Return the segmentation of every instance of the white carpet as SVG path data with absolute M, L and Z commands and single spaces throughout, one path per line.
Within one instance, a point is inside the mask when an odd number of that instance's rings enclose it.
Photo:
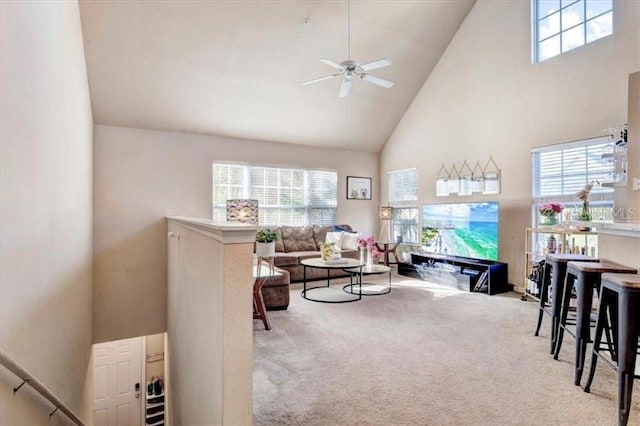
M 559 361 L 554 361 L 549 353 L 549 317 L 545 315 L 540 337 L 533 337 L 537 316 L 537 303 L 520 301 L 517 294 L 493 296 L 463 292 L 434 284 L 394 275 L 393 289 L 389 295 L 364 297 L 361 301 L 342 304 L 324 304 L 301 299 L 299 287 L 292 290 L 289 310 L 269 313 L 273 329 L 265 332 L 260 321 L 254 321 L 254 425 L 617 425 L 617 382 L 615 372 L 603 363 L 599 363 L 590 395 L 573 385 L 573 365 L 575 346 L 572 337 L 566 337 Z M 640 381 L 636 381 L 630 424 L 640 424 Z M 583 382 L 588 372 L 589 356 Z

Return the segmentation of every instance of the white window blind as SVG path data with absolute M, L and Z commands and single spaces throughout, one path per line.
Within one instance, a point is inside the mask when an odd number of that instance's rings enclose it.
M 417 184 L 418 178 L 417 169 L 408 169 L 402 170 L 392 171 L 388 173 L 388 196 L 390 205 L 394 206 L 411 205 L 417 205 L 418 195 Z
M 310 170 L 213 163 L 213 220 L 226 220 L 226 200 L 230 198 L 248 198 L 257 199 L 259 204 L 259 224 L 264 225 L 307 225 L 311 224 L 330 225 L 335 223 L 337 203 L 337 173 L 332 171 Z
M 610 137 L 601 137 L 586 140 L 540 148 L 532 150 L 532 193 L 534 200 L 545 201 L 575 201 L 575 194 L 587 184 L 593 181 L 602 182 L 608 181 L 612 172 L 612 161 L 604 155 L 612 150 L 612 141 Z M 592 190 L 590 199 L 597 200 L 613 199 L 613 188 L 595 185 Z
M 532 151 L 532 215 L 535 227 L 538 219 L 537 210 L 539 203 L 560 202 L 565 208 L 563 215 L 566 219 L 575 220 L 582 206 L 581 201 L 576 198 L 576 193 L 584 188 L 587 183 L 595 182 L 589 196 L 590 206 L 594 220 L 610 221 L 612 217 L 614 191 L 612 187 L 608 187 L 600 184 L 610 180 L 613 170 L 610 153 L 613 148 L 613 140 L 609 137 L 599 137 L 569 143 L 537 148 Z
M 390 171 L 388 174 L 388 195 L 389 203 L 393 208 L 393 213 L 391 226 L 392 232 L 391 239 L 397 242 L 400 238 L 403 242 L 409 242 L 416 243 L 419 241 L 418 201 L 418 176 L 417 169 L 406 169 L 404 170 Z
M 310 188 L 309 195 L 309 206 L 308 213 L 309 223 L 318 224 L 325 224 L 330 225 L 335 223 L 335 218 L 337 206 L 337 173 L 330 171 L 311 170 L 309 173 L 309 184 Z

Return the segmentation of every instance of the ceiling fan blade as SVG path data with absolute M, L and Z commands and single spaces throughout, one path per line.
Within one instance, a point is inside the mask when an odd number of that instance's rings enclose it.
M 394 84 L 394 82 L 378 77 L 368 74 L 364 74 L 361 78 L 366 81 L 383 87 L 388 88 L 392 87 Z
M 360 68 L 365 71 L 369 71 L 389 66 L 392 64 L 388 59 L 384 58 L 377 60 L 366 63 L 367 64 L 360 65 Z
M 308 81 L 301 83 L 303 85 L 307 85 L 330 79 L 340 75 L 342 74 L 333 74 L 331 75 L 330 75 L 322 77 Z
M 345 78 L 342 83 L 338 97 L 341 98 L 347 97 L 349 93 L 352 79 L 348 78 Z
M 342 72 L 345 70 L 345 67 L 329 59 L 323 58 L 318 60 Z

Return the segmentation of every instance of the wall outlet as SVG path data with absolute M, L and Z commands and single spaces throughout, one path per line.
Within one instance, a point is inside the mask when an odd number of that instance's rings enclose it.
M 633 179 L 633 183 L 632 190 L 635 191 L 640 191 L 640 178 L 634 177 Z

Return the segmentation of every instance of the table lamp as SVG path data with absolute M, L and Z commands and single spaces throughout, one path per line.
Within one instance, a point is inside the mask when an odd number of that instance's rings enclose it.
M 379 206 L 379 220 L 382 221 L 380 235 L 380 241 L 385 241 L 389 242 L 390 238 L 390 231 L 389 233 L 390 222 L 393 217 L 393 207 L 389 206 Z M 386 232 L 386 241 L 384 238 Z

